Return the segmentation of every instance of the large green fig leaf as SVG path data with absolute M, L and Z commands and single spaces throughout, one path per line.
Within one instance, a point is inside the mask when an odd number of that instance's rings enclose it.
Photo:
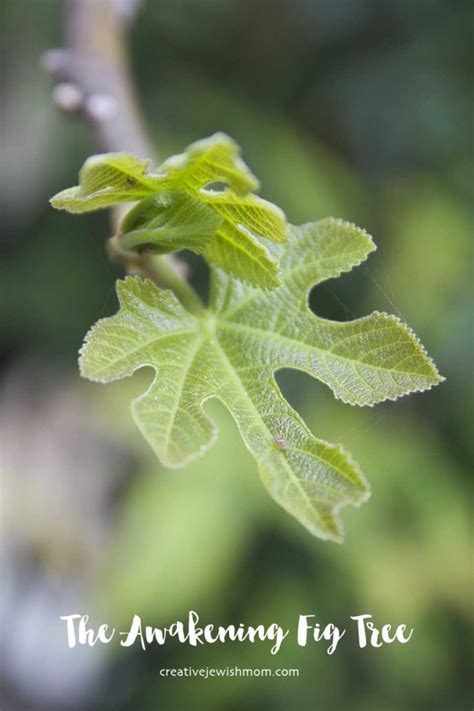
M 164 465 L 178 467 L 205 452 L 216 436 L 215 426 L 202 409 L 207 399 L 215 397 L 222 401 L 234 417 L 246 445 L 256 459 L 262 480 L 272 496 L 316 536 L 336 540 L 343 538 L 338 512 L 346 504 L 360 505 L 369 495 L 368 485 L 358 467 L 341 447 L 316 438 L 282 395 L 275 380 L 275 372 L 283 367 L 303 370 L 329 386 L 336 397 L 350 404 L 368 405 L 432 387 L 442 379 L 414 333 L 394 316 L 376 312 L 354 321 L 338 323 L 315 316 L 308 307 L 309 288 L 359 265 L 375 247 L 366 232 L 342 220 L 327 219 L 291 230 L 288 243 L 279 249 L 282 285 L 270 291 L 251 288 L 218 269 L 212 270 L 209 308 L 199 315 L 189 313 L 171 292 L 160 290 L 150 281 L 131 276 L 116 283 L 120 309 L 116 315 L 99 321 L 88 334 L 80 358 L 81 375 L 96 381 L 106 382 L 132 374 L 135 370 L 149 365 L 157 372 L 147 392 L 132 403 L 133 419 Z

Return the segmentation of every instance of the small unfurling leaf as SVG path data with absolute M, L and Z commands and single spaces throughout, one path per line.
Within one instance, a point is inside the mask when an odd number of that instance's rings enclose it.
M 222 219 L 214 211 L 198 200 L 182 192 L 174 191 L 169 191 L 154 195 L 143 200 L 128 212 L 123 221 L 121 229 L 121 237 L 123 246 L 128 250 L 136 250 L 147 247 L 159 254 L 186 248 L 201 254 L 206 248 L 218 228 L 222 223 Z
M 147 170 L 149 161 L 139 159 L 132 155 L 125 153 L 110 153 L 90 157 L 85 162 L 79 173 L 79 186 L 74 187 L 64 190 L 53 197 L 50 202 L 54 208 L 67 210 L 72 213 L 82 213 L 110 207 L 117 204 L 141 200 L 155 191 L 155 183 Z

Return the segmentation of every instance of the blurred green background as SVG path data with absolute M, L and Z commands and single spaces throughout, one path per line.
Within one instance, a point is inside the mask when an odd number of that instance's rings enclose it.
M 115 312 L 114 280 L 119 273 L 107 261 L 103 247 L 110 228 L 106 214 L 77 218 L 49 209 L 48 197 L 76 181 L 79 166 L 96 148 L 87 125 L 58 114 L 51 101 L 51 81 L 39 69 L 40 54 L 63 43 L 62 4 L 53 0 L 9 0 L 2 2 L 4 59 L 3 112 L 8 138 L 1 171 L 5 257 L 0 265 L 3 438 L 2 613 L 3 626 L 1 690 L 6 711 L 93 709 L 163 709 L 340 711 L 442 711 L 473 707 L 468 681 L 472 614 L 472 549 L 469 536 L 470 466 L 472 460 L 471 361 L 472 349 L 472 240 L 469 190 L 472 185 L 470 3 L 457 0 L 165 0 L 144 2 L 130 32 L 130 51 L 137 88 L 151 135 L 162 158 L 215 131 L 224 129 L 242 145 L 245 157 L 262 182 L 262 195 L 280 204 L 293 224 L 333 215 L 360 223 L 373 235 L 379 250 L 355 272 L 317 288 L 311 306 L 322 316 L 343 320 L 361 316 L 376 308 L 398 314 L 413 327 L 448 380 L 430 392 L 364 411 L 335 401 L 325 387 L 300 373 L 282 371 L 277 378 L 283 390 L 317 436 L 344 444 L 360 464 L 372 487 L 372 498 L 359 510 L 344 510 L 347 540 L 341 547 L 314 539 L 267 497 L 229 415 L 215 402 L 209 406 L 221 428 L 218 442 L 203 459 L 180 472 L 164 471 L 133 427 L 127 403 L 149 383 L 149 371 L 106 387 L 80 381 L 75 358 L 86 330 L 98 318 Z M 134 612 L 153 625 L 171 623 L 191 609 L 216 624 L 277 622 L 294 630 L 298 615 L 314 613 L 319 621 L 345 627 L 351 615 L 370 612 L 376 623 L 403 623 L 416 629 L 409 645 L 361 650 L 346 638 L 331 657 L 318 644 L 301 649 L 289 638 L 275 658 L 266 645 L 217 645 L 196 650 L 176 644 L 148 651 L 116 649 L 66 650 L 62 613 L 89 612 L 92 619 L 126 627 Z M 299 679 L 229 678 L 215 680 L 159 678 L 160 667 L 299 667 Z M 195 261 L 195 280 L 203 284 L 205 270 Z

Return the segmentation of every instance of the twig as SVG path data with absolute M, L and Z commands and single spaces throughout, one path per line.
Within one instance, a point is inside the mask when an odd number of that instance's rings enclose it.
M 64 0 L 66 48 L 51 50 L 43 56 L 44 69 L 60 80 L 52 94 L 56 103 L 63 111 L 84 115 L 94 127 L 99 148 L 105 152 L 128 151 L 142 158 L 152 158 L 153 149 L 147 137 L 137 103 L 131 80 L 126 49 L 124 11 L 127 6 L 131 12 L 137 9 L 137 3 L 123 0 Z
M 139 157 L 156 160 L 157 156 L 147 136 L 132 84 L 126 48 L 126 25 L 130 22 L 138 8 L 141 0 L 64 0 L 66 48 L 47 51 L 42 59 L 43 68 L 58 80 L 53 92 L 54 101 L 63 112 L 84 116 L 93 127 L 99 149 L 103 152 L 129 151 Z M 173 289 L 178 296 L 184 295 L 188 306 L 193 300 L 196 311 L 199 300 L 193 289 L 185 280 L 187 273 L 187 264 L 172 257 L 155 257 L 127 252 L 120 247 L 119 228 L 127 207 L 122 205 L 112 209 L 111 214 L 114 236 L 109 243 L 109 256 L 119 260 L 128 271 L 152 278 L 159 286 Z

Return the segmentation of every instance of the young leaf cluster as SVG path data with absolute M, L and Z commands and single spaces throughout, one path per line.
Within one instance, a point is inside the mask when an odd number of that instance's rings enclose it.
M 188 147 L 188 151 L 165 162 L 156 173 L 147 173 L 145 162 L 123 155 L 92 157 L 81 171 L 79 187 L 62 192 L 53 199 L 53 205 L 77 212 L 109 206 L 125 199 L 140 201 L 124 218 L 121 237 L 127 250 L 153 246 L 158 253 L 187 247 L 203 254 L 212 265 L 209 306 L 189 311 L 172 291 L 160 289 L 150 280 L 136 276 L 117 281 L 119 312 L 94 324 L 79 355 L 82 376 L 102 383 L 131 375 L 139 368 L 149 366 L 156 372 L 149 389 L 132 403 L 132 411 L 136 424 L 164 466 L 179 467 L 203 453 L 216 438 L 216 427 L 203 410 L 206 400 L 218 397 L 233 415 L 246 445 L 256 459 L 261 477 L 271 496 L 317 537 L 339 541 L 343 536 L 338 511 L 347 504 L 360 505 L 369 495 L 368 485 L 360 470 L 343 448 L 315 437 L 281 393 L 274 376 L 281 367 L 303 370 L 327 385 L 340 400 L 353 405 L 369 405 L 430 388 L 442 379 L 414 333 L 396 317 L 378 312 L 343 324 L 315 316 L 308 306 L 309 289 L 360 264 L 376 247 L 368 234 L 352 224 L 331 218 L 298 227 L 287 228 L 281 211 L 250 193 L 258 184 L 240 158 L 235 144 L 222 133 Z M 215 191 L 211 183 L 226 183 L 225 190 Z M 269 252 L 261 238 L 276 242 Z
M 262 240 L 282 243 L 288 233 L 282 210 L 252 193 L 259 187 L 258 181 L 239 156 L 238 146 L 226 135 L 218 133 L 208 138 L 194 143 L 182 154 L 171 157 L 154 172 L 148 172 L 148 162 L 127 154 L 109 154 L 94 156 L 86 161 L 79 175 L 80 185 L 63 191 L 52 199 L 52 206 L 75 213 L 80 213 L 108 207 L 125 202 L 140 201 L 126 216 L 121 229 L 121 241 L 126 250 L 140 250 L 147 247 L 158 253 L 171 252 L 186 248 L 203 255 L 211 263 L 252 284 L 268 287 L 278 286 L 278 266 Z

